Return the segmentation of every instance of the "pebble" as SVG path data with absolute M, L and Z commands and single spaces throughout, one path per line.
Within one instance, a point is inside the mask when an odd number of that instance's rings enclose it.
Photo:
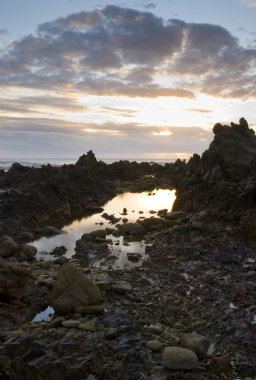
M 163 346 L 164 345 L 160 342 L 156 340 L 154 341 L 148 341 L 146 345 L 146 347 L 150 349 L 152 351 L 159 351 Z
M 119 333 L 118 329 L 116 328 L 110 327 L 112 328 L 108 328 L 105 333 L 105 336 L 106 338 L 111 340 L 112 339 L 118 338 L 117 337 Z
M 91 332 L 95 332 L 97 329 L 97 320 L 93 320 L 91 321 L 85 322 L 81 324 L 79 324 L 79 329 L 84 331 Z
M 132 286 L 128 283 L 122 282 L 124 283 L 117 283 L 112 285 L 112 290 L 118 293 L 119 293 L 123 294 L 128 293 L 132 291 Z
M 148 325 L 148 330 L 150 333 L 157 334 L 159 335 L 163 333 L 163 327 L 159 325 L 150 325 L 149 327 Z
M 63 324 L 61 323 L 65 320 L 64 319 L 63 317 L 58 317 L 54 318 L 50 323 L 49 321 L 48 327 L 51 328 L 57 328 Z
M 72 328 L 78 328 L 79 324 L 80 326 L 80 321 L 74 320 L 64 320 L 63 322 L 62 320 L 62 325 L 63 327 Z

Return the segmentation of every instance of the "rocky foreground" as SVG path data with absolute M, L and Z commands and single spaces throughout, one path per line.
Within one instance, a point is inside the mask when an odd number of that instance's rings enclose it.
M 0 194 L 1 235 L 0 242 L 0 310 L 1 322 L 0 345 L 0 378 L 8 380 L 33 379 L 47 380 L 70 379 L 144 379 L 157 380 L 180 379 L 256 379 L 256 239 L 255 205 L 256 197 L 256 137 L 242 118 L 239 123 L 227 127 L 217 123 L 213 129 L 214 139 L 209 148 L 202 156 L 194 155 L 188 163 L 181 161 L 163 166 L 122 162 L 109 165 L 97 161 L 91 151 L 75 164 L 56 168 L 48 166 L 36 170 L 15 164 L 8 173 L 0 172 L 0 188 L 7 191 Z M 37 235 L 56 233 L 61 226 L 76 215 L 93 212 L 122 189 L 151 190 L 155 185 L 177 189 L 178 197 L 172 214 L 161 210 L 156 217 L 119 227 L 113 224 L 114 231 L 130 237 L 143 233 L 151 244 L 147 248 L 148 259 L 140 266 L 131 269 L 105 270 L 88 266 L 87 255 L 92 246 L 97 253 L 106 257 L 109 253 L 104 231 L 84 235 L 78 242 L 73 257 L 67 261 L 61 249 L 56 250 L 56 259 L 52 261 L 37 261 L 35 249 L 28 243 Z M 54 311 L 48 321 L 32 322 L 34 315 L 50 305 Z M 140 260 L 135 254 L 131 260 Z

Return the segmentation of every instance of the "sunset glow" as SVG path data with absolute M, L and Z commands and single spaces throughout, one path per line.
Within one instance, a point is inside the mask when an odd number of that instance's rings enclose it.
M 127 158 L 131 157 L 144 158 L 189 156 L 195 152 L 200 153 L 207 148 L 212 138 L 212 127 L 216 122 L 229 123 L 245 116 L 252 128 L 256 126 L 254 104 L 256 96 L 255 68 L 256 62 L 255 26 L 252 21 L 256 11 L 253 2 L 231 1 L 233 9 L 233 22 L 218 5 L 219 0 L 199 15 L 195 10 L 194 1 L 162 0 L 156 3 L 141 1 L 125 7 L 115 0 L 110 6 L 103 0 L 100 5 L 92 0 L 89 6 L 79 0 L 72 1 L 64 0 L 61 8 L 57 6 L 46 12 L 47 3 L 40 17 L 37 11 L 33 22 L 22 25 L 16 30 L 12 20 L 7 18 L 1 20 L 4 28 L 0 30 L 0 128 L 1 138 L 4 143 L 1 152 L 2 157 L 35 155 L 76 157 L 91 149 L 100 157 Z M 33 13 L 35 6 L 31 0 L 22 1 Z M 12 10 L 6 2 L 4 6 L 7 15 Z

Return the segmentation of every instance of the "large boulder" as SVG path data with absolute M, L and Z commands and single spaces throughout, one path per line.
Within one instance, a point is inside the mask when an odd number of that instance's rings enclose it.
M 13 298 L 22 298 L 24 286 L 25 286 L 32 275 L 30 270 L 25 266 L 20 263 L 9 262 L 1 258 L 0 259 L 0 295 L 1 299 L 7 301 Z
M 19 245 L 11 238 L 5 235 L 0 239 L 0 257 L 4 258 L 8 258 L 13 257 L 19 261 L 27 261 L 32 260 L 35 256 L 37 252 L 37 249 L 33 246 L 25 244 L 19 244 Z
M 79 307 L 94 305 L 98 305 L 102 303 L 102 296 L 100 290 L 95 283 L 82 273 L 81 271 L 71 264 L 64 264 L 60 271 L 58 276 L 53 286 L 52 294 L 51 295 L 52 305 L 56 313 L 63 314 L 75 312 L 75 309 Z
M 0 256 L 4 258 L 7 258 L 13 256 L 18 249 L 18 245 L 16 244 L 14 240 L 9 237 L 5 235 L 1 237 L 0 242 Z
M 197 334 L 184 334 L 181 338 L 181 345 L 186 348 L 190 349 L 196 353 L 197 355 L 202 356 L 206 354 L 210 344 L 210 340 L 208 337 Z
M 31 245 L 25 244 L 21 244 L 20 246 L 19 244 L 19 249 L 16 255 L 19 261 L 29 261 L 33 259 L 36 255 L 37 251 L 36 247 L 35 247 Z

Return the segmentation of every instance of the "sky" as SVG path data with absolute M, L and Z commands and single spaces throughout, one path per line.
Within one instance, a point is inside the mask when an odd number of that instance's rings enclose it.
M 194 153 L 202 153 L 213 139 L 212 126 L 218 122 L 229 124 L 245 116 L 250 127 L 256 130 L 256 23 L 256 0 L 216 0 L 212 2 L 204 0 L 136 0 L 127 1 L 63 0 L 0 0 L 0 158 L 77 157 L 92 149 L 98 158 L 130 159 L 159 159 L 187 158 Z

